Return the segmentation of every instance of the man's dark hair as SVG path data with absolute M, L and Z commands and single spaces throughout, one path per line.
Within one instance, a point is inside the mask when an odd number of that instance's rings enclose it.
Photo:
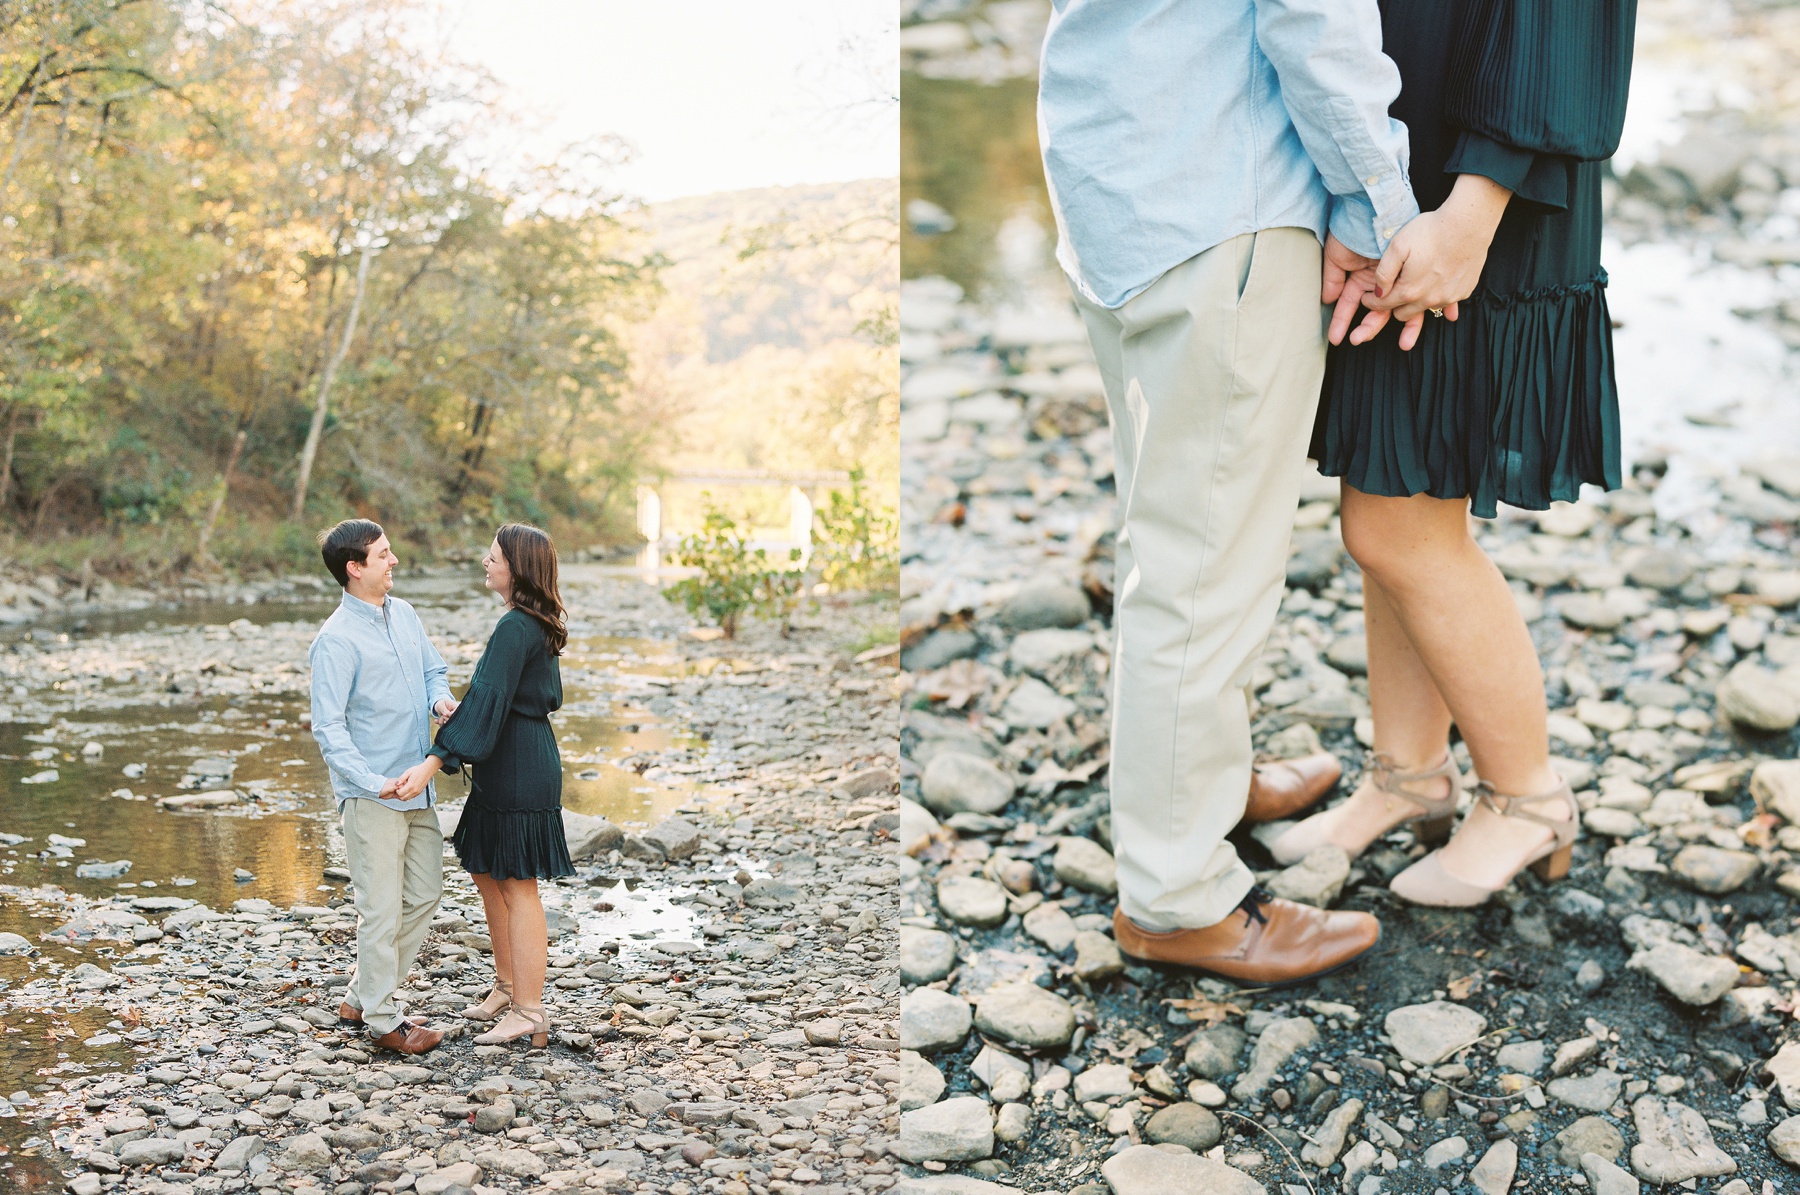
M 341 587 L 347 588 L 349 578 L 346 565 L 351 562 L 366 564 L 368 547 L 385 533 L 379 524 L 367 519 L 354 518 L 342 521 L 320 534 L 318 540 L 324 562 Z

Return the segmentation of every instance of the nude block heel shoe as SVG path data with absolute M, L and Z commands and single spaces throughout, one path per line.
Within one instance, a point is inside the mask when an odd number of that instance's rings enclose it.
M 1529 866 L 1546 883 L 1566 877 L 1572 861 L 1572 847 L 1579 835 L 1579 811 L 1570 786 L 1566 781 L 1548 792 L 1530 795 L 1501 794 L 1485 781 L 1476 786 L 1477 800 L 1503 817 L 1522 819 L 1545 826 L 1553 832 L 1551 840 L 1526 859 L 1497 887 L 1487 888 L 1456 878 L 1443 867 L 1440 851 L 1434 851 L 1392 879 L 1389 890 L 1411 903 L 1436 907 L 1472 907 L 1481 904 L 1510 883 L 1513 876 Z M 1529 807 L 1552 801 L 1563 801 L 1571 816 L 1567 819 L 1556 819 L 1534 812 Z
M 1360 856 L 1372 843 L 1398 825 L 1412 824 L 1419 841 L 1434 847 L 1448 840 L 1454 825 L 1463 778 L 1448 747 L 1442 763 L 1432 768 L 1414 772 L 1400 771 L 1390 756 L 1370 751 L 1365 770 L 1375 790 L 1413 805 L 1416 811 L 1385 828 L 1355 850 L 1344 848 L 1352 860 Z M 1285 867 L 1300 861 L 1313 850 L 1326 844 L 1345 845 L 1334 838 L 1339 807 L 1333 807 L 1294 825 L 1272 844 L 1269 851 L 1277 863 Z M 1430 786 L 1439 779 L 1449 780 L 1449 791 L 1441 797 L 1430 794 Z
M 1570 869 L 1572 861 L 1572 844 L 1555 850 L 1551 853 L 1528 864 L 1532 871 L 1544 882 L 1552 882 L 1565 878 Z
M 491 1022 L 504 1014 L 511 1006 L 512 987 L 509 983 L 497 979 L 488 995 L 480 1004 L 470 1005 L 461 1010 L 462 1017 L 479 1022 Z M 504 997 L 497 1008 L 490 1010 L 485 1005 L 497 995 Z
M 543 1006 L 530 1007 L 514 1002 L 509 1009 L 527 1023 L 525 1027 L 514 1032 L 504 1033 L 497 1028 L 476 1036 L 475 1042 L 482 1045 L 505 1044 L 529 1037 L 529 1047 L 536 1049 L 548 1048 L 549 1041 L 549 1027 Z

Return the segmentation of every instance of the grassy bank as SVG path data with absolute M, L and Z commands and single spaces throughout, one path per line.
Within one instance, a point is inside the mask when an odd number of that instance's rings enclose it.
M 132 526 L 34 538 L 10 529 L 0 532 L 0 576 L 20 580 L 50 574 L 68 583 L 105 580 L 122 585 L 158 586 L 195 578 L 248 581 L 320 569 L 316 536 L 330 521 L 310 522 L 245 519 L 221 525 L 213 536 L 206 560 L 199 557 L 195 529 L 190 525 Z M 429 526 L 386 528 L 405 566 L 447 563 L 470 558 L 486 545 L 494 529 L 482 525 L 451 529 Z M 623 542 L 618 535 L 579 526 L 553 526 L 549 528 L 564 553 L 606 553 Z

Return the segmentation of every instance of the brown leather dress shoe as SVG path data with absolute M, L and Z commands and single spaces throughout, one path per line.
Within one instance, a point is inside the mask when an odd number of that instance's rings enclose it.
M 350 1005 L 347 1001 L 341 1003 L 338 1012 L 339 1021 L 354 1026 L 361 1026 L 365 1023 L 362 1010 Z M 420 1027 L 428 1022 L 424 1016 L 411 1016 L 406 1018 L 408 1023 Z
M 1184 966 L 1239 983 L 1261 986 L 1284 986 L 1315 978 L 1344 967 L 1374 947 L 1380 939 L 1380 923 L 1370 913 L 1322 910 L 1275 897 L 1255 887 L 1225 920 L 1208 927 L 1160 932 L 1141 929 L 1120 911 L 1114 913 L 1115 942 L 1124 953 L 1140 960 Z
M 436 1047 L 443 1039 L 442 1032 L 407 1022 L 403 1023 L 393 1031 L 372 1038 L 374 1045 L 408 1055 L 422 1054 Z
M 1342 772 L 1342 765 L 1335 755 L 1323 752 L 1299 758 L 1261 763 L 1254 768 L 1246 806 L 1242 819 L 1243 823 L 1260 823 L 1287 819 L 1316 803 L 1338 780 Z

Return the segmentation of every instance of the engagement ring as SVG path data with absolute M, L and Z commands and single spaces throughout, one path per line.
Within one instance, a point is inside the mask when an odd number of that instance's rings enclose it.
M 1444 313 L 1443 309 L 1435 308 L 1429 308 L 1428 310 L 1431 315 L 1438 318 L 1444 318 Z

